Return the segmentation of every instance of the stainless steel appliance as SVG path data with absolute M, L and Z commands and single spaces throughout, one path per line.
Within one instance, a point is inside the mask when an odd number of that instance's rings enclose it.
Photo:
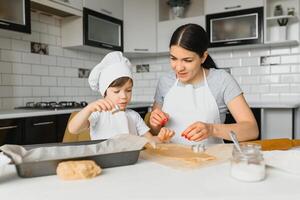
M 92 10 L 87 8 L 83 8 L 83 16 L 84 44 L 86 45 L 114 50 L 123 51 L 123 21 L 98 12 Z
M 206 28 L 208 35 L 211 47 L 218 47 L 236 45 L 252 44 L 263 43 L 263 31 L 264 27 L 263 18 L 263 7 L 259 7 L 255 8 L 247 9 L 242 10 L 227 12 L 206 15 Z
M 54 110 L 67 109 L 71 109 L 82 108 L 88 105 L 88 103 L 84 101 L 79 102 L 73 101 L 62 101 L 58 102 L 52 101 L 54 102 L 27 102 L 25 106 L 19 107 L 14 108 L 17 109 L 29 109 L 46 110 Z
M 22 32 L 29 33 L 31 32 L 30 13 L 30 0 L 1 0 L 0 3 L 0 28 L 17 31 Z

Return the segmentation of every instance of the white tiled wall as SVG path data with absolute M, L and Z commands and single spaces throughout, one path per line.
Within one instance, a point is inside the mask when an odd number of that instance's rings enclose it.
M 78 68 L 86 68 L 90 69 L 102 59 L 103 55 L 76 50 L 61 48 L 60 19 L 36 13 L 32 13 L 32 34 L 26 34 L 10 31 L 0 30 L 0 109 L 8 109 L 25 105 L 25 102 L 32 101 L 58 101 L 69 100 L 80 101 L 84 100 L 89 102 L 98 98 L 97 92 L 92 92 L 88 85 L 87 79 L 78 78 Z M 231 68 L 231 72 L 243 89 L 247 100 L 251 102 L 268 101 L 272 102 L 289 101 L 296 101 L 300 102 L 300 51 L 298 46 L 296 47 L 264 48 L 255 49 L 231 50 L 210 52 L 210 53 L 220 68 Z M 133 68 L 134 76 L 134 80 L 133 101 L 153 101 L 153 98 L 158 78 L 164 73 L 170 71 L 169 61 L 167 56 L 157 56 L 159 57 L 137 58 L 131 59 L 134 66 L 137 64 L 150 64 L 150 72 L 138 73 Z M 30 43 L 31 41 L 49 44 L 49 55 L 30 54 Z M 268 65 L 260 66 L 260 56 L 268 56 L 268 62 L 279 63 L 278 65 Z
M 54 17 L 32 12 L 32 34 L 26 34 L 0 29 L 0 109 L 9 109 L 18 106 L 22 106 L 29 101 L 61 101 L 66 100 L 83 101 L 90 101 L 98 98 L 98 94 L 90 90 L 86 79 L 78 78 L 78 68 L 85 68 L 90 69 L 102 59 L 103 55 L 75 50 L 61 48 L 61 36 L 60 27 L 61 23 L 59 18 Z M 34 54 L 30 52 L 30 41 L 45 43 L 49 45 L 49 55 L 44 55 Z
M 270 102 L 274 103 L 289 102 L 300 102 L 300 55 L 299 46 L 294 47 L 278 47 L 260 48 L 254 49 L 252 48 L 240 50 L 231 50 L 217 51 L 211 50 L 209 53 L 217 64 L 219 68 L 230 68 L 231 73 L 238 82 L 243 90 L 246 98 L 249 103 Z M 150 64 L 150 72 L 154 72 L 154 69 L 158 69 L 161 71 L 155 71 L 157 77 L 170 69 L 169 62 L 167 57 L 156 57 L 151 59 L 135 59 L 131 61 L 136 64 Z M 141 73 L 138 77 L 143 80 L 142 84 L 146 86 L 148 84 L 151 89 L 146 91 L 154 91 L 151 94 L 142 89 L 135 92 L 135 98 L 139 100 L 152 100 L 155 89 L 155 84 L 149 84 L 151 80 L 146 80 L 147 73 Z M 268 62 L 277 63 L 274 65 L 260 65 L 260 56 L 267 56 Z M 153 83 L 157 80 L 152 79 Z

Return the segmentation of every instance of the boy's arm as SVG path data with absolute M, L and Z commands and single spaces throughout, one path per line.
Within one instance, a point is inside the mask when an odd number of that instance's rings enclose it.
M 90 110 L 87 105 L 87 107 L 84 108 L 72 118 L 67 127 L 70 133 L 76 134 L 88 128 L 89 128 L 89 121 L 88 119 L 92 112 Z

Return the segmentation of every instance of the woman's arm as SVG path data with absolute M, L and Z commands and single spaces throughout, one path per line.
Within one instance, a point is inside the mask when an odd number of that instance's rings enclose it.
M 245 141 L 252 140 L 257 138 L 259 133 L 257 124 L 252 112 L 245 100 L 242 94 L 233 99 L 228 103 L 228 107 L 231 113 L 236 121 L 236 123 L 232 124 L 217 124 L 205 123 L 200 121 L 196 122 L 191 125 L 187 127 L 187 129 L 183 131 L 181 135 L 189 140 L 194 141 L 200 141 L 209 137 L 209 136 L 213 136 L 225 139 L 230 140 L 229 132 L 234 131 L 237 135 L 238 141 Z
M 243 95 L 242 94 L 236 97 L 228 103 L 228 108 L 230 112 L 233 116 L 236 122 L 237 123 L 231 124 L 213 124 L 212 127 L 212 131 L 211 135 L 225 139 L 231 140 L 228 134 L 231 130 L 235 132 L 237 135 L 239 141 L 245 141 L 250 140 L 257 139 L 259 132 L 256 120 Z

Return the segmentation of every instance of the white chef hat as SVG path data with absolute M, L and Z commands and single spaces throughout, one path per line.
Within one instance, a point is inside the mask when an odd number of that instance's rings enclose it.
M 117 79 L 121 77 L 128 77 L 132 79 L 132 74 L 130 69 L 131 65 L 130 61 L 125 57 L 123 56 L 122 52 L 116 51 L 107 54 L 102 60 L 102 61 L 93 68 L 89 76 L 89 84 L 92 90 L 100 92 L 103 97 L 105 93 L 105 92 L 111 83 Z

